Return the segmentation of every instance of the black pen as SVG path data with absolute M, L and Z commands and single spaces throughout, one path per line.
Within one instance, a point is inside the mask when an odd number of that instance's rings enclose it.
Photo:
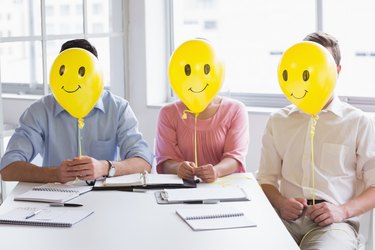
M 195 200 L 191 201 L 183 201 L 184 204 L 216 204 L 220 202 L 219 200 Z
M 50 206 L 53 207 L 78 207 L 83 206 L 82 204 L 70 203 L 50 203 Z

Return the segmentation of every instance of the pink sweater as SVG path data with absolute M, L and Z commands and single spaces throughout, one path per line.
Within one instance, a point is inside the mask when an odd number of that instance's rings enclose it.
M 212 164 L 215 165 L 225 158 L 232 158 L 238 161 L 241 165 L 236 172 L 245 172 L 245 162 L 248 149 L 249 135 L 248 116 L 244 104 L 228 98 L 223 98 L 221 103 L 216 113 L 213 117 L 203 120 L 197 119 L 197 143 L 198 165 Z M 180 100 L 174 103 L 168 104 L 161 109 L 159 114 L 156 139 L 156 153 L 157 169 L 158 173 L 163 173 L 159 165 L 167 160 L 185 161 L 190 161 L 195 162 L 194 149 L 194 114 L 187 113 L 187 119 L 182 119 L 181 117 L 186 107 Z

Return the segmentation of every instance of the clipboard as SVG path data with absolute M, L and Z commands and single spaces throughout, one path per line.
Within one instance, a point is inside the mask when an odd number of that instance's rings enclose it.
M 216 187 L 214 188 L 208 188 L 188 189 L 170 190 L 166 189 L 154 192 L 155 198 L 158 204 L 177 204 L 181 203 L 196 204 L 211 204 L 220 202 L 243 201 L 249 201 L 251 200 L 249 196 L 243 188 L 237 187 Z

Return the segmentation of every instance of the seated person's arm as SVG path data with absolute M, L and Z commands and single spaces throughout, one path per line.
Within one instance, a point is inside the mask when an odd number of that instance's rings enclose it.
M 159 165 L 159 170 L 162 169 L 162 173 L 169 174 L 177 174 L 180 178 L 185 179 L 193 179 L 195 175 L 195 171 L 196 167 L 194 162 L 185 161 L 167 160 L 160 164 Z
M 345 211 L 346 218 L 348 218 L 360 215 L 375 207 L 375 187 L 370 187 L 367 189 L 358 196 L 350 200 L 346 203 L 342 205 L 343 210 Z
M 308 216 L 316 223 L 320 226 L 324 226 L 344 221 L 346 219 L 360 215 L 375 207 L 375 187 L 370 187 L 367 189 L 358 196 L 341 205 L 337 205 L 326 202 L 317 204 L 308 208 L 306 215 Z
M 12 163 L 5 167 L 1 172 L 2 180 L 7 181 L 38 182 L 42 183 L 53 182 L 59 182 L 64 183 L 75 180 L 77 178 L 84 180 L 93 180 L 107 175 L 109 169 L 107 161 L 100 161 L 88 156 L 82 156 L 82 157 L 64 161 L 57 167 L 40 167 L 28 162 L 18 161 Z M 137 157 L 133 157 L 119 162 L 113 162 L 116 168 L 116 175 L 121 175 L 142 172 L 146 171 L 150 172 L 151 166 L 148 162 L 141 158 Z
M 43 168 L 27 162 L 21 161 L 17 161 L 8 165 L 1 170 L 1 176 L 2 180 L 7 181 L 37 182 L 43 183 L 48 182 L 60 182 L 64 183 L 70 180 L 76 179 L 72 177 L 71 178 L 67 177 L 63 178 L 61 174 L 60 168 L 53 167 Z
M 141 173 L 145 171 L 150 172 L 151 170 L 151 166 L 147 161 L 142 158 L 138 157 L 134 157 L 117 162 L 113 162 L 113 163 L 116 168 L 116 176 L 119 175 L 123 175 L 137 173 Z
M 211 164 L 203 165 L 198 167 L 195 171 L 196 176 L 202 179 L 203 182 L 212 182 L 216 180 L 217 178 L 225 176 L 230 174 L 236 172 L 241 165 L 238 161 L 232 158 L 224 158 L 224 159 L 214 166 Z
M 287 198 L 283 196 L 282 195 L 276 187 L 270 184 L 261 184 L 261 186 L 268 199 L 272 205 L 278 212 L 281 218 L 285 219 L 286 220 L 294 220 L 298 218 L 302 215 L 303 211 L 307 206 L 307 200 L 304 198 Z

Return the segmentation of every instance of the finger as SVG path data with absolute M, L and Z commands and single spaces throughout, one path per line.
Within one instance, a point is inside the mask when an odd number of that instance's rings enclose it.
M 188 166 L 187 166 L 183 165 L 185 166 L 181 166 L 178 171 L 184 174 L 185 175 L 192 175 L 192 171 L 190 167 Z
M 301 203 L 304 207 L 307 207 L 308 206 L 307 201 L 307 199 L 305 198 L 296 198 L 294 199 Z
M 291 207 L 296 210 L 300 210 L 304 208 L 304 205 L 302 203 L 294 201 L 291 202 Z
M 329 214 L 328 213 L 324 213 L 316 217 L 313 221 L 318 224 L 321 223 L 330 218 Z
M 321 208 L 316 208 L 312 207 L 311 210 L 309 217 L 313 220 L 315 221 L 316 218 L 325 213 L 325 210 Z
M 196 164 L 193 162 L 187 162 L 187 165 L 192 168 L 194 169 L 197 168 Z

